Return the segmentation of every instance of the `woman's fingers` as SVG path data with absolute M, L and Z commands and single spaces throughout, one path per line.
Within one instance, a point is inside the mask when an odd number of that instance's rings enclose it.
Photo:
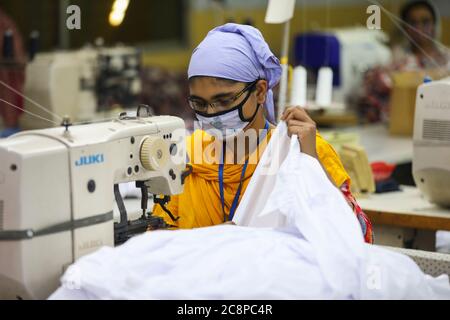
M 317 158 L 316 145 L 316 130 L 315 125 L 307 123 L 301 123 L 300 125 L 296 124 L 292 124 L 294 120 L 291 120 L 291 125 L 288 126 L 288 135 L 291 136 L 296 134 L 300 143 L 301 151 L 309 155 Z
M 315 128 L 315 124 L 299 120 L 293 118 L 286 121 L 288 127 L 291 126 L 304 126 L 311 127 Z
M 299 138 L 310 135 L 311 137 L 316 135 L 316 131 L 315 127 L 309 124 L 302 124 L 298 125 L 292 125 L 288 126 L 288 134 L 290 137 L 294 134 L 295 134 L 300 137 Z
M 287 107 L 284 112 L 281 118 L 283 120 L 287 122 L 288 120 L 293 119 L 310 123 L 314 123 L 314 122 L 303 108 L 296 106 L 298 107 Z
M 292 113 L 295 108 L 296 107 L 286 107 L 286 108 L 283 113 L 281 119 L 285 121 L 289 119 L 293 116 Z
M 281 120 L 286 121 L 293 109 L 293 107 L 286 107 L 281 117 Z
M 317 158 L 316 149 L 316 123 L 312 120 L 304 109 L 300 107 L 289 107 L 285 109 L 281 119 L 286 122 L 288 129 L 288 135 L 291 136 L 294 134 L 297 135 L 300 143 L 302 152 L 303 152 Z

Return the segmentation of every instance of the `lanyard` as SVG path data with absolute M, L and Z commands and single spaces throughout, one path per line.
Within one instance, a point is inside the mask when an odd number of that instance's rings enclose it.
M 242 187 L 242 183 L 245 176 L 245 172 L 247 168 L 248 163 L 248 159 L 246 159 L 241 173 L 239 185 L 235 196 L 233 200 L 229 215 L 229 222 L 233 219 L 234 214 L 237 207 Z M 219 185 L 221 201 L 224 218 L 224 222 L 226 222 L 225 206 L 224 191 L 224 185 L 223 176 L 224 168 L 225 152 L 222 152 L 222 163 L 219 164 L 219 171 L 218 175 L 219 181 Z M 266 135 L 269 128 L 269 124 L 266 119 L 263 135 L 258 138 L 260 142 Z

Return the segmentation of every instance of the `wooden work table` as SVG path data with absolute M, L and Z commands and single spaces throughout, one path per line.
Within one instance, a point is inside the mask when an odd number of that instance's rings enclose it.
M 401 186 L 401 191 L 391 192 L 379 194 L 373 194 L 356 199 L 373 224 L 376 244 L 387 245 L 399 247 L 407 247 L 424 250 L 435 251 L 436 245 L 436 231 L 443 230 L 450 231 L 450 208 L 442 208 L 427 201 L 417 188 L 408 186 Z
M 416 187 L 401 186 L 402 191 L 391 192 L 379 194 L 372 194 L 366 197 L 359 197 L 358 202 L 364 211 L 369 217 L 373 223 L 378 224 L 388 225 L 411 228 L 433 230 L 445 230 L 450 231 L 450 208 L 441 208 L 427 201 Z

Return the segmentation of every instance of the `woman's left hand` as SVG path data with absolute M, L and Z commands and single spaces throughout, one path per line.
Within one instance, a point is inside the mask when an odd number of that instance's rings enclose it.
M 294 134 L 296 134 L 299 140 L 301 147 L 302 152 L 311 156 L 317 159 L 318 158 L 316 150 L 316 126 L 315 122 L 311 119 L 307 113 L 303 108 L 297 106 L 295 107 L 287 107 L 282 115 L 281 120 L 284 120 L 286 122 L 288 129 L 288 135 L 291 136 Z

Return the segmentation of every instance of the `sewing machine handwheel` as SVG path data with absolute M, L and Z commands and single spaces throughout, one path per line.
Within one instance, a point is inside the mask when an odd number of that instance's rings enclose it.
M 170 150 L 168 142 L 164 140 L 159 137 L 155 137 L 149 136 L 143 140 L 141 147 L 140 154 L 140 159 L 143 167 L 148 170 L 157 170 L 162 167 L 166 165 L 169 159 L 170 154 Z

